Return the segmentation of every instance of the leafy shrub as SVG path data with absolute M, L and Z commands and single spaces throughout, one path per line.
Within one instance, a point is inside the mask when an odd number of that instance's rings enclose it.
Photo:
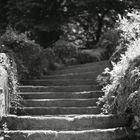
M 57 60 L 53 49 L 51 48 L 47 48 L 43 50 L 40 56 L 40 65 L 42 72 L 40 73 L 45 74 L 46 74 L 50 72 L 51 70 L 55 70 L 56 68 L 56 62 Z
M 99 104 L 105 103 L 104 104 L 102 109 L 104 113 L 113 113 L 122 114 L 127 113 L 133 115 L 133 119 L 132 128 L 138 130 L 137 132 L 138 140 L 140 135 L 139 129 L 140 127 L 140 84 L 139 86 L 140 80 L 140 48 L 139 43 L 140 45 L 140 40 L 139 31 L 140 27 L 138 23 L 140 22 L 140 16 L 135 12 L 131 14 L 130 13 L 131 17 L 130 21 L 127 19 L 123 19 L 121 22 L 120 27 L 122 30 L 121 39 L 119 48 L 123 50 L 122 52 L 120 51 L 119 57 L 117 62 L 112 62 L 113 68 L 112 70 L 108 69 L 106 69 L 105 74 L 107 74 L 109 80 L 104 79 L 106 82 L 104 88 L 103 86 L 104 96 L 101 98 L 99 98 Z M 103 82 L 102 81 L 102 78 L 99 77 L 99 81 Z M 128 30 L 128 26 L 129 24 L 129 28 Z
M 105 87 L 104 88 L 104 92 L 105 92 L 107 96 L 104 98 L 103 99 L 105 100 L 111 97 L 113 98 L 114 95 L 116 95 L 116 93 L 118 86 L 122 85 L 119 83 L 122 81 L 126 74 L 126 70 L 128 69 L 130 64 L 129 63 L 133 60 L 140 55 L 139 46 L 136 44 L 140 43 L 140 40 L 136 40 L 138 41 L 133 42 L 133 44 L 131 43 L 129 48 L 127 50 L 124 55 L 121 56 L 121 62 L 120 60 L 117 64 L 113 63 L 113 70 L 109 71 L 109 69 L 106 73 L 110 74 L 110 78 L 111 84 L 110 84 Z M 111 110 L 113 109 L 108 109 Z
M 35 78 L 47 73 L 52 70 L 56 69 L 57 67 L 61 67 L 61 65 L 66 64 L 71 64 L 72 59 L 76 56 L 76 48 L 73 44 L 66 41 L 61 40 L 55 43 L 54 47 L 52 48 L 43 49 L 39 44 L 35 43 L 35 41 L 28 39 L 26 33 L 18 33 L 12 29 L 10 28 L 8 28 L 4 34 L 0 37 L 0 52 L 2 52 L 10 54 L 13 56 L 17 65 L 18 77 L 19 80 Z
M 107 68 L 103 71 L 105 72 L 101 72 L 103 73 L 97 76 L 97 81 L 101 87 L 103 87 L 107 85 L 108 83 L 109 85 L 110 79 L 110 74 L 108 73 L 109 69 L 110 68 Z
M 138 56 L 137 53 L 133 53 L 134 56 L 128 57 L 130 54 L 129 48 L 128 51 L 125 53 L 129 53 L 129 55 L 123 56 L 121 60 L 121 61 L 116 64 L 115 63 L 112 71 L 108 71 L 108 74 L 110 74 L 110 84 L 106 85 L 103 89 L 103 90 L 105 93 L 105 95 L 101 98 L 100 99 L 100 103 L 102 102 L 104 103 L 103 108 L 102 107 L 104 113 L 113 113 L 122 114 L 126 113 L 134 115 L 133 116 L 133 122 L 131 125 L 133 129 L 135 129 L 139 130 L 140 126 L 140 84 L 139 86 L 140 80 L 140 53 Z M 137 52 L 137 48 L 135 51 Z
M 119 31 L 114 29 L 115 30 L 110 30 L 104 33 L 101 38 L 99 42 L 97 43 L 96 47 L 100 48 L 105 49 L 105 58 L 103 59 L 109 59 L 111 57 L 115 50 L 119 42 L 120 37 L 119 36 Z
M 3 52 L 8 52 L 12 53 L 14 57 L 17 64 L 18 73 L 19 77 L 19 79 L 30 78 L 34 76 L 39 74 L 39 66 L 37 64 L 38 60 L 39 62 L 39 57 L 42 50 L 41 46 L 35 43 L 35 42 L 28 39 L 26 34 L 20 33 L 20 34 L 13 30 L 14 29 L 8 28 L 6 32 L 0 37 L 0 47 L 1 45 L 0 51 Z
M 98 48 L 96 49 L 86 49 L 79 51 L 77 55 L 77 59 L 78 63 L 82 64 L 90 62 L 102 61 L 101 60 L 105 59 L 105 52 L 106 50 L 102 48 Z
M 62 63 L 66 64 L 67 60 L 72 58 L 76 57 L 77 51 L 76 46 L 72 43 L 62 40 L 60 40 L 56 42 L 54 46 L 54 52 L 57 58 L 61 60 L 62 62 Z
M 77 60 L 79 64 L 84 64 L 90 62 L 98 61 L 98 58 L 96 57 L 94 57 L 85 52 L 80 52 L 80 50 L 77 56 Z
M 133 11 L 132 13 L 128 13 L 127 18 L 123 18 L 123 20 L 121 19 L 119 20 L 117 29 L 120 34 L 119 43 L 110 59 L 111 61 L 116 62 L 120 61 L 121 54 L 124 54 L 128 47 L 130 43 L 139 38 L 140 38 L 140 13 L 137 11 Z

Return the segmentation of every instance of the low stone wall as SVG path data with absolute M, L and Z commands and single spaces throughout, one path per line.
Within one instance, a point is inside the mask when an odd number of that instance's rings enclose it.
M 8 88 L 9 90 L 8 81 L 8 74 L 5 66 L 6 64 L 7 59 L 6 54 L 0 53 L 0 117 L 1 119 L 3 115 L 4 116 L 8 114 L 9 110 L 9 95 Z
M 5 115 L 9 112 L 9 108 L 8 110 L 9 106 L 9 102 L 8 87 L 8 75 L 5 69 L 1 66 L 0 67 L 0 117 L 4 116 Z

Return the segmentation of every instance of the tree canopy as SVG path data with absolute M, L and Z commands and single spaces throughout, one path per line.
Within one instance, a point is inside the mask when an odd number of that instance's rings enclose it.
M 70 0 L 54 0 L 56 1 L 48 0 L 1 0 L 0 11 L 0 15 L 1 31 L 5 27 L 10 25 L 11 26 L 20 32 L 29 31 L 31 37 L 37 41 L 42 45 L 46 47 L 57 40 L 62 36 L 70 33 L 68 40 L 73 34 L 75 38 L 79 38 L 87 44 L 87 42 L 92 43 L 98 42 L 101 36 L 101 33 L 106 31 L 114 26 L 116 21 L 119 16 L 125 16 L 126 12 L 134 8 L 138 8 L 138 4 L 137 1 L 127 0 Z M 84 33 L 83 36 L 82 29 Z M 75 30 L 75 26 L 77 30 Z

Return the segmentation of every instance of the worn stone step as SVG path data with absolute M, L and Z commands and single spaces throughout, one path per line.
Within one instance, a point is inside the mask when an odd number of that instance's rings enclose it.
M 19 92 L 18 94 L 25 99 L 62 99 L 60 98 L 67 99 L 67 98 L 71 99 L 84 98 L 82 99 L 93 98 L 97 98 L 103 96 L 103 92 L 101 91 L 87 91 L 83 92 Z
M 119 127 L 124 127 L 129 126 L 129 117 L 113 115 L 80 115 L 78 116 L 71 117 L 67 116 L 63 117 L 54 116 L 50 117 L 40 116 L 35 117 L 29 116 L 11 116 L 3 117 L 3 121 L 8 123 L 7 124 L 8 129 L 13 130 L 53 130 L 66 131 L 71 130 L 75 131 L 84 130 L 99 129 L 103 129 Z
M 89 99 L 27 99 L 22 101 L 22 105 L 25 107 L 83 107 L 90 106 L 94 106 L 98 105 L 95 103 L 99 100 L 96 98 L 93 98 Z
M 104 69 L 105 67 L 100 66 L 98 67 L 94 68 L 96 67 L 85 67 L 81 68 L 67 69 L 57 70 L 49 73 L 49 75 L 54 75 L 65 74 L 69 74 L 73 73 L 73 74 L 77 73 L 81 74 L 80 73 L 92 72 L 99 73 L 100 72 L 101 73 Z
M 96 107 L 97 106 L 94 106 L 90 107 L 24 107 L 17 109 L 17 114 L 20 115 L 60 115 L 75 114 L 99 114 L 100 112 L 100 108 Z M 12 107 L 10 110 L 11 114 L 15 113 L 14 112 L 14 110 Z
M 21 81 L 21 84 L 23 85 L 27 85 L 42 86 L 63 86 L 78 85 L 90 85 L 97 84 L 97 81 L 94 79 L 39 79 L 37 80 L 31 80 Z
M 87 130 L 81 131 L 61 131 L 43 130 L 33 130 L 11 131 L 5 131 L 5 140 L 9 140 L 9 136 L 10 138 L 10 140 L 129 140 L 131 139 L 136 140 L 134 134 L 134 132 L 128 128 L 118 127 L 120 128 L 104 129 Z
M 74 69 L 81 68 L 79 69 L 84 69 L 85 67 L 85 69 L 89 68 L 93 68 L 97 69 L 99 67 L 104 68 L 109 65 L 109 61 L 108 60 L 106 61 L 94 62 L 90 63 L 82 64 L 69 66 L 62 69 L 62 70 L 66 70 L 70 69 L 69 70 Z
M 85 91 L 98 90 L 99 88 L 99 86 L 95 85 L 84 85 L 80 86 L 76 85 L 78 86 L 19 86 L 19 88 L 18 88 L 20 92 L 74 92 Z
M 100 72 L 96 72 L 92 71 L 94 72 L 90 72 L 78 73 L 73 73 L 65 74 L 51 75 L 42 76 L 41 79 L 91 79 L 96 80 L 96 78 L 98 75 L 99 73 L 100 75 Z

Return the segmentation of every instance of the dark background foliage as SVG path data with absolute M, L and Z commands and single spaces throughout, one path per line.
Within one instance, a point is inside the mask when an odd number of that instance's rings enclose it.
M 128 10 L 130 10 L 136 6 L 135 1 L 119 0 L 85 0 L 87 1 L 81 0 L 54 0 L 56 1 L 48 0 L 9 0 L 1 0 L 0 11 L 0 31 L 2 32 L 7 25 L 11 25 L 14 28 L 20 32 L 30 31 L 29 36 L 34 39 L 40 44 L 46 48 L 56 41 L 62 36 L 68 35 L 68 40 L 81 40 L 87 47 L 91 47 L 94 44 L 98 42 L 101 36 L 102 32 L 105 32 L 110 29 L 114 27 L 115 23 L 118 18 L 118 15 L 124 16 Z M 61 27 L 65 26 L 65 28 Z M 83 35 L 82 30 L 84 33 Z
M 120 17 L 124 17 L 130 11 L 134 8 L 139 8 L 139 2 L 134 0 L 91 0 L 54 0 L 56 1 L 48 0 L 0 0 L 0 31 L 1 39 L 0 37 L 1 52 L 3 52 L 3 45 L 7 51 L 12 51 L 17 62 L 18 67 L 18 71 L 20 74 L 20 79 L 25 78 L 35 77 L 39 75 L 48 73 L 50 70 L 63 65 L 83 63 L 94 61 L 98 61 L 104 59 L 108 59 L 112 54 L 117 44 L 118 38 L 114 33 L 114 29 L 116 25 L 117 21 Z M 90 49 L 95 49 L 90 52 L 89 48 Z M 89 49 L 85 50 L 82 49 Z

